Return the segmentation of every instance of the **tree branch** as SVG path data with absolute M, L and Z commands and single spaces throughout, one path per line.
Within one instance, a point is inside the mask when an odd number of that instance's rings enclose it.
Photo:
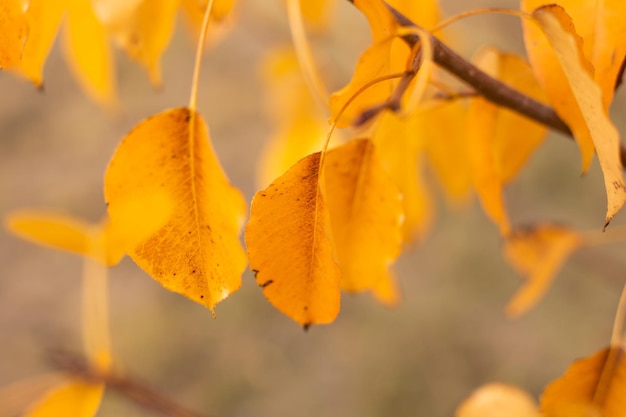
M 56 352 L 50 355 L 50 361 L 54 367 L 74 377 L 93 383 L 104 383 L 107 389 L 111 389 L 124 396 L 145 408 L 161 414 L 168 417 L 210 417 L 193 412 L 146 384 L 138 380 L 123 374 L 112 371 L 108 372 L 102 372 L 92 367 L 82 358 L 63 352 Z

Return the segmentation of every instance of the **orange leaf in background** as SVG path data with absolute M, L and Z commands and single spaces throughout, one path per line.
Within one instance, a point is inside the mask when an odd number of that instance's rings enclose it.
M 545 127 L 502 107 L 497 106 L 481 97 L 469 99 L 467 119 L 467 142 L 474 186 L 484 209 L 489 216 L 499 227 L 502 235 L 509 234 L 510 226 L 503 198 L 503 188 L 506 183 L 516 176 L 531 154 L 543 141 L 547 132 Z M 514 55 L 503 53 L 493 48 L 483 48 L 474 59 L 476 65 L 489 74 L 519 91 L 534 98 L 544 98 L 541 89 L 526 62 Z
M 541 400 L 541 411 L 547 417 L 587 417 L 591 416 L 614 417 L 626 417 L 626 364 L 623 347 L 616 346 L 604 349 L 589 357 L 575 361 L 568 369 L 565 374 L 548 385 L 543 393 Z
M 501 383 L 491 383 L 482 386 L 476 390 L 460 404 L 455 413 L 455 417 L 539 417 L 539 412 L 537 403 L 528 393 L 515 386 Z
M 166 195 L 172 210 L 166 224 L 128 252 L 133 260 L 152 277 L 167 289 L 181 294 L 213 310 L 215 305 L 240 287 L 242 274 L 246 264 L 245 253 L 239 241 L 239 231 L 246 212 L 245 202 L 240 192 L 229 183 L 212 149 L 207 128 L 200 114 L 188 108 L 177 108 L 160 113 L 141 122 L 129 133 L 118 147 L 105 173 L 105 194 L 112 226 L 118 230 L 144 223 L 143 213 L 150 213 L 153 201 L 145 196 Z M 134 207 L 135 215 L 127 211 Z
M 433 213 L 433 203 L 429 192 L 422 179 L 421 167 L 422 169 L 421 157 L 423 150 L 423 138 L 419 133 L 421 118 L 417 112 L 405 118 L 390 112 L 384 112 L 378 119 L 373 140 L 377 147 L 380 160 L 401 193 L 404 214 L 403 229 L 403 243 L 410 243 L 426 234 L 432 221 Z
M 514 296 L 508 304 L 505 311 L 509 317 L 518 317 L 527 311 L 545 294 L 558 270 L 572 252 L 579 248 L 583 243 L 581 236 L 570 228 L 552 225 L 538 225 L 527 229 L 515 230 L 507 237 L 504 248 L 504 256 L 514 269 L 526 279 L 526 283 Z
M 263 77 L 267 90 L 267 107 L 277 129 L 265 147 L 259 165 L 257 178 L 261 188 L 265 188 L 271 181 L 285 172 L 300 159 L 322 148 L 328 128 L 328 123 L 326 119 L 320 112 L 302 76 L 298 61 L 293 50 L 289 48 L 276 50 L 270 53 L 263 66 Z
M 303 158 L 265 189 L 256 193 L 252 201 L 250 219 L 246 228 L 245 237 L 251 269 L 256 272 L 256 281 L 263 289 L 264 295 L 278 310 L 306 328 L 311 325 L 329 323 L 334 320 L 340 310 L 340 286 L 341 272 L 337 264 L 325 189 L 324 174 L 319 172 L 321 153 L 317 152 Z
M 0 33 L 0 69 L 8 69 L 17 66 L 20 61 L 25 42 L 29 32 L 29 25 L 27 19 L 24 14 L 23 0 L 5 0 L 0 3 Z
M 65 24 L 64 49 L 67 58 L 76 76 L 86 91 L 98 102 L 106 107 L 113 108 L 116 103 L 115 81 L 113 57 L 108 42 L 106 30 L 96 16 L 89 0 L 68 0 L 69 7 Z
M 390 178 L 379 160 L 375 146 L 369 139 L 351 141 L 327 152 L 324 169 L 327 200 L 338 261 L 341 269 L 341 285 L 343 289 L 354 292 L 372 289 L 381 281 L 390 281 L 389 268 L 399 255 L 402 247 L 402 228 L 403 206 L 398 188 Z
M 90 383 L 75 380 L 71 380 L 56 387 L 38 402 L 29 408 L 24 417 L 57 417 L 61 416 L 84 417 L 91 417 L 95 415 L 100 405 L 102 397 L 104 393 L 105 385 Z
M 409 53 L 409 48 L 405 45 L 406 56 L 403 62 L 398 66 L 396 62 L 390 63 L 391 46 L 398 26 L 383 0 L 353 0 L 354 5 L 367 17 L 372 34 L 373 43 L 360 57 L 351 80 L 349 84 L 332 94 L 330 100 L 331 118 L 337 122 L 337 127 L 349 127 L 363 111 L 375 105 L 383 103 L 389 96 L 392 90 L 392 81 L 380 82 L 368 88 L 356 97 L 340 116 L 340 111 L 356 94 L 359 90 L 374 79 L 400 71 L 404 71 Z
M 128 4 L 124 2 L 124 7 L 112 10 L 106 9 L 117 4 L 102 0 L 97 10 L 100 14 L 100 18 L 107 30 L 126 53 L 146 68 L 153 85 L 160 86 L 162 81 L 160 60 L 162 55 L 169 43 L 173 32 L 180 0 L 143 0 L 133 9 L 128 10 Z
M 587 68 L 589 65 L 582 53 L 581 39 L 575 32 L 571 20 L 561 7 L 553 5 L 539 8 L 533 11 L 533 16 L 540 25 L 554 50 L 565 76 L 561 82 L 567 80 L 575 100 L 575 109 L 569 114 L 582 115 L 582 121 L 577 116 L 573 121 L 578 123 L 570 125 L 576 137 L 578 131 L 584 130 L 586 135 L 590 136 L 596 150 L 604 178 L 608 204 L 605 222 L 605 227 L 626 202 L 626 186 L 623 175 L 619 151 L 620 147 L 619 133 L 609 118 L 603 106 L 602 93 L 592 77 L 592 72 Z M 561 114 L 566 122 L 570 120 Z
M 25 13 L 30 29 L 27 42 L 24 47 L 21 60 L 14 70 L 29 79 L 38 87 L 42 86 L 43 82 L 43 71 L 46 59 L 54 42 L 57 33 L 64 13 L 67 7 L 67 0 L 50 1 L 48 0 L 30 0 L 28 8 Z
M 420 120 L 414 124 L 424 144 L 425 155 L 437 175 L 450 202 L 454 204 L 464 201 L 467 197 L 471 184 L 471 177 L 468 159 L 466 128 L 465 124 L 467 107 L 461 100 L 452 100 L 439 103 L 432 107 L 421 109 L 415 116 Z

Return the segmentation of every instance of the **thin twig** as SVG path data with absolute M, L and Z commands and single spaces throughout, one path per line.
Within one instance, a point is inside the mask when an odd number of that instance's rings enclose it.
M 142 406 L 147 409 L 168 417 L 211 417 L 194 412 L 186 408 L 145 383 L 122 373 L 112 371 L 102 372 L 90 366 L 85 360 L 80 357 L 63 352 L 55 352 L 49 355 L 51 364 L 56 368 L 74 377 L 93 383 L 102 383 L 106 384 L 106 388 L 114 391 Z

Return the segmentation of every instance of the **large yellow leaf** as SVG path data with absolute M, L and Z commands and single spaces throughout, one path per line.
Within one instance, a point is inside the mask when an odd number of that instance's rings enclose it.
M 511 230 L 503 198 L 503 186 L 518 173 L 530 155 L 541 143 L 545 137 L 547 131 L 545 127 L 502 107 L 497 106 L 481 97 L 469 99 L 467 119 L 468 150 L 474 184 L 483 207 L 492 220 L 499 226 L 501 234 L 505 235 Z M 493 77 L 530 96 L 541 99 L 543 95 L 538 84 L 526 62 L 514 55 L 500 52 L 494 48 L 483 48 L 474 59 L 476 65 Z
M 179 293 L 213 310 L 215 305 L 239 288 L 246 260 L 238 235 L 246 211 L 245 202 L 240 192 L 230 185 L 213 151 L 206 126 L 200 114 L 188 108 L 176 108 L 153 116 L 138 124 L 125 138 L 116 150 L 105 175 L 105 195 L 113 228 L 131 227 L 132 223 L 143 223 L 144 219 L 137 207 L 141 207 L 145 213 L 153 209 L 145 196 L 166 194 L 172 208 L 167 223 L 131 250 L 129 254 L 136 263 L 166 288 Z M 138 214 L 129 216 L 128 207 L 132 207 Z
M 427 233 L 433 217 L 433 203 L 429 192 L 422 178 L 422 170 L 423 137 L 419 134 L 421 118 L 418 113 L 411 114 L 406 118 L 390 112 L 385 112 L 380 116 L 372 139 L 377 147 L 382 164 L 402 194 L 402 201 L 404 214 L 403 231 L 403 241 L 410 244 Z
M 504 255 L 507 260 L 528 282 L 519 290 L 508 304 L 506 310 L 508 315 L 514 317 L 520 316 L 535 304 L 545 293 L 549 287 L 551 282 L 561 266 L 572 252 L 583 244 L 582 237 L 574 231 L 565 227 L 553 225 L 538 225 L 530 228 L 515 230 L 507 237 L 504 248 Z
M 561 102 L 569 104 L 560 110 L 556 102 L 552 101 L 559 113 L 570 126 L 576 137 L 590 138 L 594 145 L 603 174 L 608 201 L 605 226 L 621 208 L 626 201 L 626 185 L 624 181 L 619 151 L 620 147 L 619 133 L 608 117 L 603 104 L 602 92 L 593 78 L 588 62 L 583 55 L 580 37 L 576 33 L 570 18 L 559 6 L 553 5 L 539 8 L 533 11 L 533 16 L 541 27 L 554 51 L 559 65 L 563 72 L 563 78 L 555 81 L 561 85 L 568 84 L 571 94 L 558 98 Z M 549 97 L 553 100 L 549 89 L 547 91 Z M 539 65 L 535 60 L 532 66 Z M 569 97 L 573 97 L 574 101 L 570 102 Z
M 174 25 L 180 0 L 143 0 L 133 9 L 127 10 L 126 6 L 121 10 L 107 11 L 106 7 L 109 3 L 105 1 L 101 1 L 100 13 L 104 13 L 107 18 L 102 20 L 108 31 L 129 56 L 144 66 L 148 72 L 153 85 L 160 86 L 161 82 L 161 69 L 160 62 L 161 56 L 168 45 L 174 30 Z
M 73 70 L 76 76 L 89 95 L 102 105 L 112 107 L 116 104 L 115 83 L 113 57 L 111 53 L 105 29 L 94 13 L 90 0 L 68 0 L 69 6 L 67 20 L 65 26 L 65 52 Z
M 3 0 L 0 4 L 0 39 L 0 69 L 8 69 L 18 65 L 22 55 L 23 48 L 29 32 L 29 25 L 23 9 L 23 0 Z
M 251 269 L 256 272 L 256 279 L 266 297 L 278 310 L 306 328 L 311 325 L 332 322 L 338 314 L 340 306 L 340 269 L 336 262 L 329 212 L 326 200 L 324 176 L 320 171 L 320 152 L 306 156 L 265 189 L 257 192 L 252 201 L 250 218 L 245 235 Z
M 604 349 L 589 357 L 575 361 L 568 369 L 565 374 L 547 386 L 542 396 L 541 403 L 542 416 L 551 417 L 622 417 L 626 416 L 626 360 L 624 360 L 624 351 L 622 347 L 612 347 Z
M 352 140 L 344 145 L 329 151 L 326 156 L 325 169 L 327 199 L 337 255 L 342 274 L 341 287 L 351 292 L 374 289 L 380 281 L 390 281 L 389 267 L 400 254 L 402 246 L 402 225 L 403 209 L 400 192 L 383 167 L 378 157 L 375 146 L 369 139 Z
M 456 411 L 456 417 L 539 417 L 539 412 L 537 403 L 528 393 L 517 387 L 511 385 L 500 383 L 491 383 L 482 386 L 476 390 L 460 404 Z
M 105 388 L 105 384 L 97 384 L 78 381 L 74 380 L 58 386 L 45 396 L 38 402 L 31 406 L 24 417 L 60 417 L 64 416 L 79 417 L 91 417 L 95 415 L 100 405 Z
M 44 65 L 50 50 L 53 44 L 61 22 L 62 17 L 67 7 L 67 0 L 49 1 L 51 0 L 30 0 L 28 8 L 25 15 L 27 19 L 30 28 L 28 38 L 23 51 L 21 59 L 15 70 L 30 80 L 37 86 L 43 85 L 43 73 Z

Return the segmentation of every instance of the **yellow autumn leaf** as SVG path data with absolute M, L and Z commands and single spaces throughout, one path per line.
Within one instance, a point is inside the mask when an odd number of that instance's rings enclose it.
M 334 320 L 340 310 L 340 270 L 335 259 L 335 252 L 323 172 L 319 172 L 321 152 L 303 158 L 266 188 L 256 193 L 252 201 L 250 219 L 245 232 L 245 237 L 251 269 L 256 272 L 256 281 L 262 287 L 264 295 L 278 310 L 306 328 L 311 325 L 329 323 Z
M 539 417 L 539 410 L 536 401 L 525 391 L 515 386 L 502 383 L 492 383 L 481 386 L 477 389 L 457 407 L 455 417 Z
M 451 100 L 439 103 L 429 108 L 421 109 L 413 116 L 419 119 L 415 124 L 415 128 L 419 129 L 417 134 L 421 136 L 424 145 L 425 155 L 436 174 L 450 202 L 456 204 L 466 200 L 471 186 L 471 178 L 468 157 L 466 129 L 465 124 L 467 107 L 462 100 Z
M 106 30 L 95 14 L 91 4 L 90 0 L 68 0 L 69 7 L 64 27 L 64 49 L 67 59 L 83 88 L 100 104 L 110 108 L 114 107 L 116 103 L 114 65 Z
M 507 305 L 506 310 L 507 315 L 511 317 L 517 317 L 523 314 L 529 309 L 545 294 L 558 270 L 572 252 L 579 248 L 583 243 L 582 237 L 571 229 L 560 226 L 546 224 L 513 231 L 506 239 L 504 249 L 504 255 L 506 259 L 517 272 L 525 278 L 526 282 L 517 292 Z
M 439 9 L 438 1 L 434 0 L 423 0 L 419 1 L 411 0 L 389 0 L 386 2 L 400 12 L 418 26 L 429 30 L 435 27 L 440 20 L 441 13 Z
M 23 417 L 58 417 L 62 416 L 83 417 L 91 417 L 95 415 L 100 405 L 102 397 L 104 393 L 105 385 L 74 380 L 72 380 L 56 387 L 39 401 L 32 405 Z
M 422 237 L 426 234 L 434 216 L 433 202 L 427 187 L 422 178 L 422 167 L 423 139 L 419 133 L 419 124 L 421 120 L 418 112 L 405 117 L 389 112 L 385 112 L 380 116 L 372 139 L 377 147 L 382 164 L 398 188 L 401 192 L 404 216 L 403 227 L 403 242 L 410 243 Z
M 351 141 L 327 152 L 324 168 L 326 193 L 337 257 L 342 272 L 341 287 L 351 293 L 375 288 L 379 282 L 390 280 L 389 268 L 399 255 L 402 247 L 402 225 L 403 209 L 400 192 L 383 167 L 373 143 L 367 139 Z
M 290 48 L 277 50 L 270 53 L 263 64 L 262 72 L 264 83 L 267 89 L 267 97 L 266 106 L 276 128 L 264 149 L 260 159 L 257 177 L 261 187 L 266 187 L 272 180 L 280 175 L 302 158 L 322 148 L 328 128 L 327 120 L 320 112 L 304 80 L 294 51 Z
M 245 202 L 240 192 L 230 184 L 214 153 L 206 125 L 200 114 L 188 108 L 176 108 L 155 115 L 141 122 L 121 141 L 105 173 L 105 194 L 112 226 L 119 230 L 138 224 L 145 224 L 143 214 L 153 209 L 151 200 L 144 197 L 154 195 L 165 195 L 172 209 L 165 225 L 160 228 L 129 251 L 131 258 L 154 279 L 169 290 L 180 293 L 212 310 L 215 305 L 240 287 L 242 273 L 246 265 L 245 253 L 239 241 L 239 231 L 246 213 Z
M 54 387 L 66 382 L 68 378 L 66 374 L 59 372 L 53 372 L 35 376 L 0 387 L 0 404 L 3 404 L 0 408 L 0 417 L 14 417 L 23 414 L 31 404 L 43 395 L 51 391 Z
M 378 281 L 372 289 L 372 294 L 379 303 L 389 307 L 396 307 L 401 301 L 401 296 L 398 288 L 397 279 L 392 271 L 390 271 L 385 279 Z
M 109 33 L 120 47 L 133 59 L 143 65 L 148 72 L 152 84 L 159 87 L 162 81 L 160 60 L 163 53 L 168 45 L 173 32 L 178 9 L 180 4 L 180 0 L 143 0 L 129 10 L 129 6 L 125 4 L 122 10 L 117 9 L 112 11 L 107 11 L 107 6 L 117 5 L 103 0 L 98 11 L 106 17 L 99 17 Z
M 373 43 L 360 57 L 351 80 L 348 85 L 332 94 L 330 100 L 330 106 L 331 118 L 337 123 L 337 127 L 349 127 L 363 111 L 386 100 L 392 91 L 393 82 L 390 80 L 377 83 L 363 91 L 355 98 L 356 93 L 369 83 L 375 79 L 399 71 L 404 71 L 410 50 L 400 39 L 397 48 L 404 48 L 404 60 L 399 62 L 397 57 L 391 60 L 391 49 L 398 25 L 383 0 L 353 0 L 354 5 L 367 17 L 372 34 Z M 350 100 L 353 100 L 341 115 L 340 112 Z M 399 52 L 394 52 L 393 57 L 402 56 Z
M 30 0 L 25 15 L 30 28 L 28 38 L 23 50 L 21 59 L 19 63 L 15 68 L 15 71 L 29 79 L 38 87 L 43 84 L 43 71 L 46 60 L 56 37 L 62 19 L 67 7 L 67 0 L 50 1 L 48 0 Z
M 5 0 L 0 3 L 0 26 L 2 29 L 0 32 L 0 69 L 9 69 L 18 65 L 21 59 L 23 49 L 29 33 L 29 26 L 28 21 L 24 13 L 23 0 Z
M 467 145 L 474 186 L 485 211 L 498 226 L 502 235 L 506 235 L 510 230 L 509 220 L 503 199 L 503 188 L 506 183 L 516 176 L 531 154 L 543 141 L 547 132 L 545 127 L 507 109 L 498 106 L 481 97 L 469 99 L 467 119 Z M 474 59 L 475 64 L 485 72 L 528 96 L 539 99 L 544 98 L 541 89 L 525 61 L 512 54 L 503 53 L 493 48 L 485 48 L 480 50 Z
M 533 17 L 540 25 L 554 50 L 575 99 L 576 111 L 571 114 L 581 114 L 583 124 L 570 125 L 576 136 L 579 129 L 585 130 L 593 142 L 602 171 L 608 200 L 605 227 L 626 202 L 626 184 L 623 176 L 620 155 L 620 138 L 617 130 L 609 118 L 603 106 L 602 95 L 600 88 L 592 78 L 592 74 L 585 67 L 588 63 L 582 54 L 581 41 L 575 31 L 571 20 L 561 7 L 554 5 L 539 8 L 533 11 Z M 567 118 L 562 115 L 567 123 Z
M 593 355 L 576 361 L 568 368 L 564 375 L 549 384 L 544 391 L 541 400 L 542 415 L 546 417 L 622 417 L 626 416 L 626 362 L 624 358 L 624 351 L 622 347 L 616 346 L 601 350 Z

